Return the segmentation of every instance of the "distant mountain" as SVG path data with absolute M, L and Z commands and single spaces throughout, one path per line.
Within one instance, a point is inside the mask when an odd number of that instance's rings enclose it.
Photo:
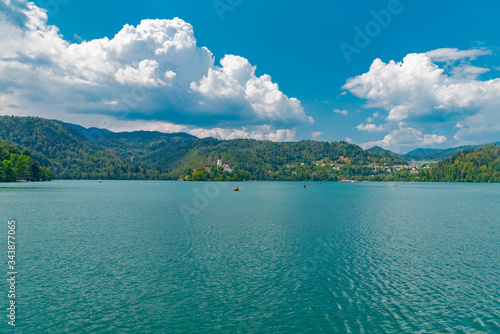
M 80 133 L 79 128 L 56 120 L 51 120 L 35 117 L 24 117 L 0 116 L 0 140 L 6 140 L 20 150 L 28 150 L 33 158 L 42 166 L 50 168 L 54 173 L 54 178 L 69 179 L 138 179 L 159 178 L 161 173 L 157 170 L 147 169 L 140 165 L 122 160 L 113 150 L 103 147 L 94 147 L 88 139 Z
M 368 149 L 368 151 L 377 153 L 381 154 L 397 156 L 401 159 L 408 161 L 440 161 L 444 159 L 452 156 L 457 152 L 469 149 L 481 148 L 485 145 L 467 145 L 463 146 L 449 148 L 445 149 L 423 148 L 418 148 L 411 151 L 405 154 L 399 154 L 383 148 L 379 146 L 375 146 Z M 494 145 L 500 145 L 500 141 L 496 143 L 491 143 Z
M 277 142 L 242 139 L 222 141 L 211 138 L 201 139 L 195 150 L 191 150 L 183 162 L 188 166 L 193 164 L 200 164 L 208 158 L 214 161 L 217 156 L 221 155 L 222 160 L 229 163 L 233 166 L 250 172 L 253 178 L 263 180 L 302 180 L 309 179 L 328 180 L 343 177 L 370 175 L 371 169 L 364 167 L 370 164 L 390 165 L 404 163 L 400 158 L 367 151 L 358 146 L 344 141 L 336 142 L 323 142 L 307 140 L 296 142 Z M 331 166 L 343 166 L 342 170 L 335 172 Z
M 469 181 L 498 182 L 500 166 L 498 158 L 498 147 L 490 144 L 480 148 L 460 147 L 443 150 L 435 149 L 418 149 L 401 156 L 378 146 L 365 151 L 359 146 L 345 142 L 323 142 L 307 140 L 296 142 L 276 142 L 245 139 L 219 140 L 212 138 L 199 138 L 183 133 L 170 134 L 153 131 L 115 132 L 104 129 L 91 128 L 35 117 L 0 116 L 0 140 L 5 140 L 2 156 L 4 166 L 0 178 L 13 179 L 11 171 L 29 175 L 29 169 L 36 170 L 36 165 L 51 168 L 55 178 L 70 179 L 162 179 L 217 180 L 333 180 L 344 179 L 394 181 Z M 395 171 L 391 166 L 408 164 L 407 160 L 438 160 L 447 157 L 431 169 L 406 168 Z M 233 171 L 227 172 L 216 164 L 219 157 Z M 373 166 L 386 166 L 379 169 Z
M 181 132 L 175 133 L 164 133 L 156 131 L 134 131 L 132 132 L 122 132 L 112 133 L 107 137 L 112 138 L 118 138 L 130 140 L 132 139 L 153 140 L 159 138 L 171 138 L 194 139 L 199 139 L 198 137 L 185 133 Z
M 466 149 L 458 152 L 440 162 L 430 170 L 425 170 L 420 177 L 422 181 L 443 182 L 500 182 L 500 147 L 494 144 L 488 144 L 482 147 Z
M 400 155 L 389 150 L 383 148 L 379 146 L 375 146 L 373 147 L 368 149 L 367 151 L 376 153 L 384 155 L 397 156 L 395 157 L 401 158 L 401 156 Z
M 102 137 L 87 141 L 87 145 L 95 149 L 111 149 L 118 157 L 124 161 L 138 164 L 145 167 L 160 170 L 167 173 L 170 173 L 181 165 L 182 161 L 189 152 L 199 144 L 200 139 L 185 133 L 168 133 L 141 131 L 129 132 L 105 133 Z
M 180 165 L 182 160 L 187 154 L 198 143 L 199 138 L 186 133 L 164 133 L 156 131 L 113 132 L 106 129 L 92 128 L 85 128 L 79 125 L 69 124 L 86 138 L 86 143 L 89 147 L 99 150 L 106 149 L 110 150 L 123 161 L 162 171 L 168 173 Z
M 215 164 L 219 155 L 224 163 L 228 163 L 233 170 L 249 172 L 244 179 L 273 180 L 290 180 L 319 179 L 317 180 L 335 179 L 339 173 L 332 169 L 332 165 L 347 165 L 354 167 L 346 173 L 354 174 L 368 171 L 361 171 L 361 166 L 372 163 L 389 164 L 404 161 L 398 157 L 365 151 L 358 146 L 344 142 L 323 142 L 311 141 L 289 142 L 284 143 L 246 139 L 222 140 L 211 138 L 200 139 L 193 137 L 159 134 L 152 136 L 146 134 L 136 135 L 117 134 L 90 141 L 88 145 L 97 149 L 103 147 L 112 149 L 121 160 L 137 163 L 148 168 L 159 169 L 168 173 L 173 178 L 181 177 L 191 174 L 193 169 L 204 167 L 216 168 Z M 207 179 L 215 177 L 229 176 L 225 174 L 206 175 Z M 302 168 L 287 167 L 294 165 Z
M 399 156 L 404 159 L 410 161 L 414 160 L 419 161 L 425 160 L 434 161 L 440 161 L 448 157 L 450 157 L 457 152 L 469 149 L 479 148 L 485 145 L 465 145 L 467 146 L 462 146 L 445 149 L 420 148 L 411 151 L 407 153 Z M 492 144 L 498 145 L 500 142 Z
M 368 165 L 387 165 L 400 164 L 406 162 L 397 156 L 386 153 L 382 154 L 366 151 L 356 145 L 345 142 L 325 142 L 311 141 L 289 142 L 284 143 L 243 139 L 229 140 L 219 140 L 212 138 L 200 139 L 185 133 L 170 134 L 158 132 L 139 131 L 115 133 L 109 130 L 93 128 L 88 129 L 78 125 L 35 117 L 20 117 L 0 116 L 0 140 L 7 140 L 21 150 L 27 149 L 42 166 L 50 167 L 54 172 L 55 178 L 90 179 L 175 179 L 193 174 L 193 169 L 201 169 L 194 179 L 235 179 L 282 180 L 332 180 L 373 175 L 374 171 Z M 215 165 L 219 155 L 232 169 L 233 173 L 225 173 Z
M 113 132 L 107 129 L 95 128 L 96 127 L 86 128 L 77 124 L 65 123 L 79 132 L 89 140 L 93 140 L 105 138 L 114 138 L 127 139 L 127 140 L 131 139 L 152 140 L 158 138 L 176 138 L 199 139 L 192 135 L 185 133 L 180 132 L 178 133 L 164 133 L 156 131 L 143 131 L 121 132 Z

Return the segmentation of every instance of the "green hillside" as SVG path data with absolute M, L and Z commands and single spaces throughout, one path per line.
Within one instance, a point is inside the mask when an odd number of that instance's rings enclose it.
M 12 180 L 11 171 L 27 170 L 22 165 L 46 167 L 53 171 L 54 178 L 65 179 L 168 179 L 207 180 L 308 180 L 316 181 L 349 179 L 383 181 L 432 181 L 455 182 L 499 182 L 499 169 L 498 146 L 488 145 L 480 149 L 469 149 L 461 151 L 437 164 L 432 169 L 409 165 L 399 156 L 383 149 L 364 150 L 356 145 L 345 142 L 322 142 L 306 140 L 286 143 L 245 139 L 219 140 L 212 138 L 199 139 L 184 133 L 171 134 L 142 131 L 115 133 L 108 130 L 90 129 L 57 121 L 33 117 L 18 117 L 0 116 L 0 140 L 7 140 L 10 144 L 4 143 L 2 159 L 3 163 L 1 178 Z M 230 171 L 217 166 L 218 156 Z M 18 152 L 27 150 L 24 156 Z M 23 172 L 20 177 L 29 175 Z
M 39 166 L 38 162 L 33 159 L 28 151 L 21 152 L 16 148 L 5 141 L 0 141 L 0 182 L 12 182 L 19 180 L 45 181 L 49 180 L 54 176 L 48 168 Z
M 111 149 L 113 153 L 123 161 L 130 163 L 137 164 L 146 168 L 161 171 L 162 174 L 168 173 L 180 166 L 181 162 L 198 143 L 200 139 L 183 133 L 169 134 L 157 132 L 140 131 L 115 133 L 105 131 L 95 139 L 91 139 L 86 142 L 88 146 L 96 150 Z M 95 129 L 94 133 L 99 134 L 99 130 Z
M 109 133 L 105 131 L 100 138 L 89 141 L 88 145 L 97 149 L 110 148 L 124 161 L 136 163 L 146 167 L 158 169 L 165 173 L 171 178 L 183 177 L 195 168 L 209 167 L 215 171 L 217 158 L 221 156 L 222 161 L 228 164 L 237 171 L 247 171 L 252 179 L 265 180 L 281 179 L 285 180 L 306 179 L 336 179 L 337 175 L 371 174 L 367 171 L 363 174 L 362 166 L 372 163 L 377 164 L 386 164 L 403 163 L 405 161 L 394 155 L 381 154 L 365 151 L 358 146 L 345 142 L 323 142 L 311 141 L 289 142 L 284 143 L 280 142 L 262 141 L 248 139 L 220 140 L 212 138 L 199 139 L 185 134 L 170 134 L 140 131 L 128 133 Z M 345 173 L 332 172 L 332 166 L 344 166 Z M 302 168 L 293 168 L 288 166 L 298 167 L 303 163 Z M 221 179 L 218 174 L 214 179 Z M 298 174 L 291 174 L 294 170 Z M 249 175 L 245 174 L 248 180 Z
M 386 164 L 405 163 L 401 159 L 365 151 L 358 146 L 345 142 L 325 142 L 311 141 L 289 142 L 285 143 L 244 139 L 224 141 L 207 138 L 199 141 L 197 146 L 184 158 L 176 172 L 186 171 L 188 175 L 190 167 L 211 164 L 207 167 L 215 166 L 216 159 L 220 155 L 223 162 L 227 163 L 238 171 L 247 171 L 252 179 L 261 180 L 335 180 L 345 178 L 360 178 L 375 174 L 372 169 L 365 167 L 370 164 Z M 340 168 L 336 171 L 333 167 Z
M 456 153 L 451 157 L 447 158 L 440 162 L 431 169 L 421 174 L 421 181 L 449 182 L 500 182 L 500 157 L 499 155 L 500 147 L 493 144 L 489 144 L 481 148 L 467 149 Z
M 79 132 L 63 122 L 35 117 L 22 117 L 0 116 L 0 140 L 7 140 L 20 150 L 28 150 L 32 153 L 32 157 L 42 166 L 50 168 L 53 172 L 55 178 L 64 179 L 149 179 L 162 177 L 159 171 L 145 168 L 137 164 L 122 161 L 112 149 L 92 147 L 87 139 Z
M 285 143 L 245 139 L 227 140 L 219 140 L 212 138 L 199 139 L 179 134 L 169 134 L 139 131 L 141 132 L 107 134 L 107 132 L 100 138 L 90 141 L 88 145 L 97 149 L 102 148 L 112 149 L 120 159 L 157 169 L 172 179 L 183 178 L 187 175 L 190 180 L 239 180 L 243 179 L 270 180 L 335 180 L 339 178 L 368 176 L 375 173 L 371 170 L 362 166 L 370 164 L 386 164 L 405 163 L 397 156 L 368 152 L 355 145 L 345 142 L 323 142 L 311 141 L 289 142 Z M 219 157 L 234 170 L 230 173 L 224 173 L 221 168 L 217 168 L 216 161 Z M 343 168 L 334 171 L 334 166 Z M 199 169 L 199 173 L 194 172 L 193 169 Z M 210 173 L 204 167 L 210 168 Z
M 365 151 L 358 146 L 345 142 L 327 142 L 307 141 L 283 143 L 242 139 L 232 140 L 219 140 L 211 138 L 199 139 L 184 133 L 172 134 L 145 131 L 114 133 L 108 130 L 88 129 L 54 120 L 50 120 L 34 117 L 18 117 L 0 116 L 0 139 L 7 140 L 20 149 L 28 149 L 39 164 L 53 169 L 55 178 L 68 179 L 169 179 L 186 178 L 199 180 L 212 179 L 307 180 L 333 180 L 350 177 L 360 179 L 381 174 L 370 169 L 367 165 L 390 165 L 405 162 L 396 156 Z M 234 170 L 225 173 L 215 165 L 218 156 Z M 194 169 L 201 170 L 197 175 Z M 204 167 L 210 168 L 210 174 Z

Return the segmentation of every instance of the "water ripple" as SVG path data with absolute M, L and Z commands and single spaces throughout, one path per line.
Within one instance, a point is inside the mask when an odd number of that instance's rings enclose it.
M 159 182 L 111 182 L 97 183 L 69 181 L 30 185 L 36 189 L 19 186 L 0 193 L 1 212 L 11 212 L 19 221 L 20 254 L 19 259 L 19 322 L 22 333 L 62 332 L 81 333 L 209 333 L 213 332 L 242 333 L 303 333 L 471 333 L 500 332 L 500 264 L 499 187 L 495 185 L 426 185 L 401 184 L 397 189 L 382 183 L 364 186 L 329 183 L 309 187 L 306 193 L 298 183 L 250 183 L 239 193 L 222 190 L 218 196 L 211 197 L 203 208 L 192 208 L 194 189 L 203 191 L 205 183 Z M 22 200 L 31 205 L 12 211 Z M 180 210 L 181 205 L 192 206 L 188 214 Z

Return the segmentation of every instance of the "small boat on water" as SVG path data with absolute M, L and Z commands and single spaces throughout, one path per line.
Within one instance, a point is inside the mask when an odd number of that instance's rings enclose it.
M 307 188 L 307 186 L 305 185 L 303 185 L 303 188 Z
M 393 184 L 393 186 L 397 186 L 397 184 Z
M 99 183 L 102 183 L 102 180 L 98 180 Z
M 240 189 L 239 187 L 236 187 L 232 190 L 237 191 L 241 190 Z

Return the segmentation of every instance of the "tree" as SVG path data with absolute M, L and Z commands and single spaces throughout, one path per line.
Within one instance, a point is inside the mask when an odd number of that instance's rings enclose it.
M 3 165 L 2 167 L 4 171 L 4 182 L 12 182 L 16 181 L 16 174 L 13 169 L 12 165 L 13 165 L 11 161 L 5 160 L 4 160 L 2 164 Z

